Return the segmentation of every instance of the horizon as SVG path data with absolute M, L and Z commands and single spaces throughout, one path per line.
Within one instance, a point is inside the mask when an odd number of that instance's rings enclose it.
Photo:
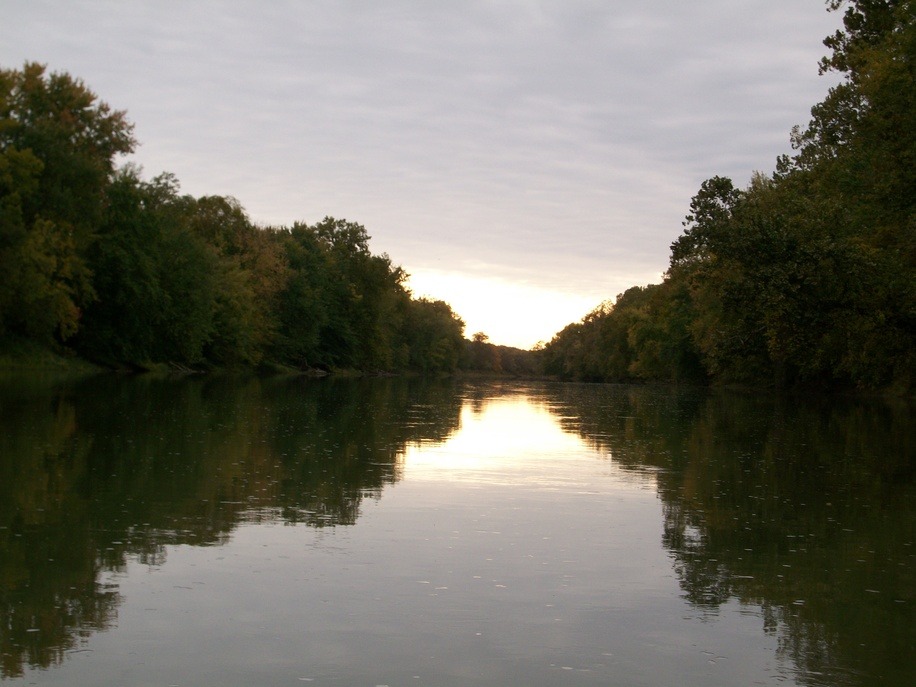
M 281 225 L 333 216 L 365 225 L 374 252 L 387 254 L 410 275 L 413 294 L 447 302 L 466 323 L 466 336 L 483 331 L 492 343 L 528 349 L 630 287 L 660 282 L 690 200 L 702 181 L 714 175 L 730 176 L 742 188 L 756 170 L 771 170 L 779 154 L 788 153 L 791 126 L 808 122 L 811 109 L 833 82 L 818 75 L 817 60 L 826 52 L 822 42 L 841 22 L 819 2 L 714 2 L 678 8 L 656 1 L 622 9 L 588 2 L 476 3 L 463 7 L 404 1 L 369 7 L 328 5 L 248 7 L 243 2 L 112 6 L 95 0 L 60 4 L 41 0 L 9 6 L 0 33 L 0 63 L 11 69 L 33 60 L 78 78 L 114 109 L 126 110 L 140 146 L 127 160 L 143 167 L 145 176 L 174 172 L 185 194 L 235 196 L 256 224 Z

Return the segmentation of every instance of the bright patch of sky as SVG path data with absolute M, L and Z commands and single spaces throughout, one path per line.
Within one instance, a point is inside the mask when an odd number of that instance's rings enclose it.
M 113 2 L 106 0 L 0 0 L 0 67 L 17 69 L 28 59 L 80 78 L 114 108 L 127 110 L 141 144 L 133 158 L 149 177 L 166 170 L 177 174 L 185 193 L 235 196 L 258 224 L 313 223 L 328 215 L 365 224 L 375 253 L 386 252 L 413 277 L 412 291 L 448 301 L 468 325 L 467 335 L 483 329 L 495 343 L 529 347 L 630 286 L 659 282 L 691 197 L 704 179 L 719 173 L 745 185 L 755 170 L 772 171 L 777 155 L 789 152 L 790 127 L 808 122 L 810 107 L 823 98 L 832 81 L 817 74 L 817 61 L 826 51 L 821 41 L 841 24 L 821 0 L 707 0 L 703 2 L 571 0 L 457 2 L 412 0 L 282 2 L 202 1 Z

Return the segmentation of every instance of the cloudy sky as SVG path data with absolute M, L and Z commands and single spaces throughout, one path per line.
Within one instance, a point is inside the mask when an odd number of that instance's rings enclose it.
M 530 347 L 632 285 L 659 282 L 691 198 L 703 180 L 718 173 L 745 185 L 754 170 L 772 171 L 777 155 L 788 152 L 790 127 L 808 122 L 810 107 L 823 98 L 831 81 L 816 74 L 824 37 L 840 26 L 840 16 L 826 11 L 823 0 L 389 0 L 226 0 L 0 0 L 0 67 L 17 69 L 28 59 L 80 78 L 114 108 L 127 110 L 141 144 L 133 158 L 149 175 L 174 171 L 185 193 L 234 195 L 258 224 L 313 223 L 328 215 L 365 224 L 374 254 L 385 252 L 412 275 L 413 293 L 447 300 L 467 323 L 467 334 L 483 330 L 497 343 Z

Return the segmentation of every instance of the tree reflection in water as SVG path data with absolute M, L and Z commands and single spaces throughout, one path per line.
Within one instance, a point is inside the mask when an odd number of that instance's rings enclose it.
M 795 665 L 803 681 L 813 684 L 836 684 L 866 676 L 864 683 L 909 684 L 916 682 L 916 431 L 913 403 L 903 400 L 860 400 L 845 398 L 798 398 L 729 392 L 572 385 L 554 390 L 551 404 L 564 425 L 622 466 L 635 471 L 654 470 L 664 510 L 664 546 L 669 550 L 686 600 L 702 615 L 713 614 L 731 599 L 762 610 L 764 631 L 777 635 L 781 656 Z
M 399 479 L 398 458 L 407 442 L 441 441 L 457 428 L 461 400 L 448 381 L 328 380 L 231 378 L 175 379 L 97 377 L 75 383 L 7 378 L 0 387 L 0 668 L 4 677 L 22 676 L 24 667 L 48 667 L 57 663 L 93 632 L 106 629 L 115 621 L 119 599 L 116 585 L 105 583 L 105 572 L 122 572 L 129 557 L 154 566 L 164 564 L 167 545 L 215 545 L 224 542 L 239 522 L 275 519 L 317 527 L 354 524 L 363 498 L 379 496 L 384 485 Z
M 7 678 L 23 675 L 25 668 L 55 666 L 93 633 L 113 626 L 120 601 L 115 577 L 133 560 L 162 566 L 169 546 L 222 544 L 241 522 L 282 521 L 316 528 L 355 524 L 364 498 L 380 498 L 384 487 L 402 478 L 401 458 L 407 445 L 441 442 L 457 430 L 463 403 L 479 410 L 494 396 L 517 394 L 550 409 L 565 430 L 583 438 L 599 457 L 637 475 L 651 475 L 663 505 L 663 539 L 685 599 L 701 623 L 728 604 L 741 604 L 762 618 L 762 630 L 776 637 L 782 658 L 796 667 L 803 683 L 916 683 L 916 577 L 915 426 L 911 402 L 801 398 L 664 388 L 375 379 L 368 380 L 217 378 L 169 379 L 101 377 L 73 382 L 8 379 L 0 383 L 0 673 Z

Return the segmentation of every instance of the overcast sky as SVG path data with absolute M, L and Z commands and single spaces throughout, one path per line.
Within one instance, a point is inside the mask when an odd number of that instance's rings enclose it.
M 258 224 L 313 223 L 328 215 L 359 222 L 367 227 L 373 253 L 386 252 L 412 275 L 414 293 L 448 300 L 468 324 L 468 335 L 482 329 L 496 342 L 528 347 L 632 285 L 659 282 L 691 198 L 703 180 L 719 173 L 745 186 L 754 170 L 772 171 L 777 155 L 788 152 L 790 127 L 808 122 L 811 106 L 823 98 L 831 82 L 816 73 L 824 37 L 840 26 L 840 15 L 827 12 L 823 0 L 608 0 L 480 1 L 442 0 L 258 1 L 0 0 L 0 67 L 17 69 L 28 59 L 80 78 L 113 108 L 126 110 L 141 144 L 133 158 L 150 177 L 163 171 L 175 172 L 185 193 L 234 195 Z

